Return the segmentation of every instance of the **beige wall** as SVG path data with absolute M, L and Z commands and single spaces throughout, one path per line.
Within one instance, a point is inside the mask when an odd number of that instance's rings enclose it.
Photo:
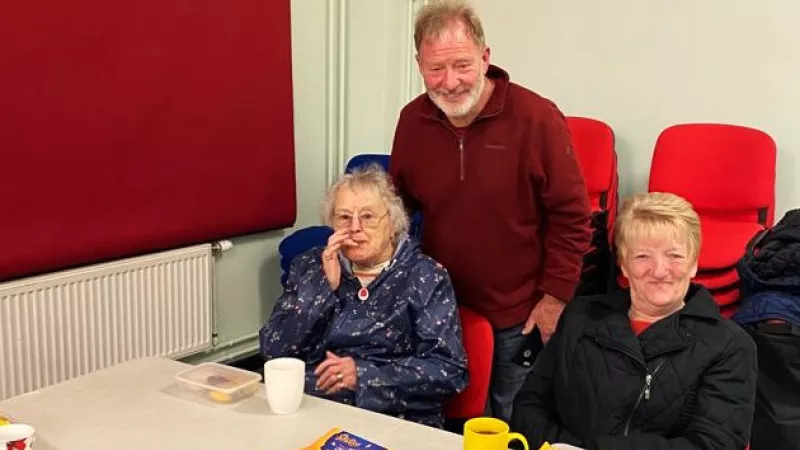
M 592 116 L 607 121 L 617 134 L 622 194 L 646 190 L 651 153 L 658 133 L 671 124 L 682 122 L 724 122 L 753 126 L 770 133 L 778 144 L 777 219 L 788 209 L 800 206 L 800 185 L 796 175 L 800 170 L 800 130 L 796 125 L 800 112 L 800 30 L 797 26 L 800 4 L 793 0 L 580 0 L 558 1 L 532 0 L 476 0 L 475 4 L 483 18 L 494 61 L 508 68 L 513 79 L 555 100 L 567 114 Z

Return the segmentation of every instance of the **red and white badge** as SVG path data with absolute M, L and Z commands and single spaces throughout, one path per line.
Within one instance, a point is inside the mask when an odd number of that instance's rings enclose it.
M 365 301 L 369 296 L 369 292 L 366 287 L 362 287 L 357 293 L 358 297 L 361 301 Z

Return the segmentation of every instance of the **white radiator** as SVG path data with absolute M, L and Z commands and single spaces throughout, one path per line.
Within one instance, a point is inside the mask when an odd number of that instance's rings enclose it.
M 212 338 L 212 278 L 213 262 L 210 245 L 201 245 L 133 258 L 0 284 L 0 400 L 31 391 L 122 362 L 143 357 L 155 356 L 178 357 L 211 347 Z

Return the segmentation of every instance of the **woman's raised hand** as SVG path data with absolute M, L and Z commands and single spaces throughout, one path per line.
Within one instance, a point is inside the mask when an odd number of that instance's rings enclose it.
M 345 228 L 336 231 L 329 237 L 327 245 L 322 254 L 322 264 L 325 275 L 330 284 L 332 290 L 337 290 L 341 280 L 341 265 L 339 261 L 338 254 L 342 246 L 355 245 L 351 238 L 351 234 L 349 230 Z

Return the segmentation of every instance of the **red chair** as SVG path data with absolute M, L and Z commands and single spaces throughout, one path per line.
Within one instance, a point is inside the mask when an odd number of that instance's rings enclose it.
M 710 290 L 711 293 L 715 301 L 721 308 L 726 307 L 738 307 L 738 303 L 740 296 L 740 289 L 738 284 L 728 288 L 716 290 Z
M 759 130 L 740 126 L 717 124 L 683 124 L 670 127 L 662 132 L 657 141 L 651 165 L 649 184 L 649 192 L 670 192 L 686 198 L 694 207 L 703 220 L 703 236 L 709 240 L 703 247 L 705 255 L 700 256 L 710 262 L 703 267 L 722 268 L 731 266 L 743 255 L 745 243 L 752 237 L 754 229 L 769 227 L 774 222 L 775 192 L 776 145 L 770 136 Z M 726 252 L 730 247 L 731 240 L 741 244 L 741 251 Z M 722 240 L 726 245 L 719 245 Z
M 490 382 L 494 345 L 494 336 L 492 327 L 488 319 L 463 306 L 459 306 L 459 315 L 462 327 L 463 341 L 468 360 L 469 383 L 465 390 L 449 401 L 445 406 L 445 418 L 450 419 L 467 420 L 471 418 L 483 416 L 488 396 Z
M 756 233 L 773 225 L 775 205 L 776 144 L 768 134 L 757 129 L 734 125 L 697 123 L 675 125 L 663 130 L 657 140 L 650 169 L 649 192 L 672 192 L 687 199 L 694 207 L 701 219 L 702 244 L 698 264 L 698 275 L 694 280 L 719 293 L 715 298 L 721 305 L 730 306 L 738 299 L 738 276 L 735 271 L 735 265 L 744 254 L 747 243 Z
M 711 290 L 724 289 L 736 285 L 739 280 L 738 273 L 734 270 L 727 269 L 719 270 L 714 270 L 710 269 L 699 272 L 693 281 L 702 285 Z
M 612 251 L 613 241 L 612 232 L 617 210 L 618 188 L 617 159 L 615 149 L 615 139 L 613 131 L 610 126 L 599 120 L 583 117 L 566 117 L 567 123 L 570 131 L 573 149 L 577 157 L 586 186 L 593 218 L 591 225 L 593 234 L 590 248 L 584 256 L 581 283 L 576 290 L 577 295 L 605 294 L 613 285 L 614 273 L 617 265 Z
M 609 211 L 616 212 L 618 179 L 617 172 L 617 159 L 615 151 L 615 138 L 612 128 L 604 122 L 595 119 L 583 117 L 566 117 L 567 122 L 571 136 L 572 143 L 586 184 L 592 211 Z M 612 223 L 616 214 L 611 214 L 609 218 Z

